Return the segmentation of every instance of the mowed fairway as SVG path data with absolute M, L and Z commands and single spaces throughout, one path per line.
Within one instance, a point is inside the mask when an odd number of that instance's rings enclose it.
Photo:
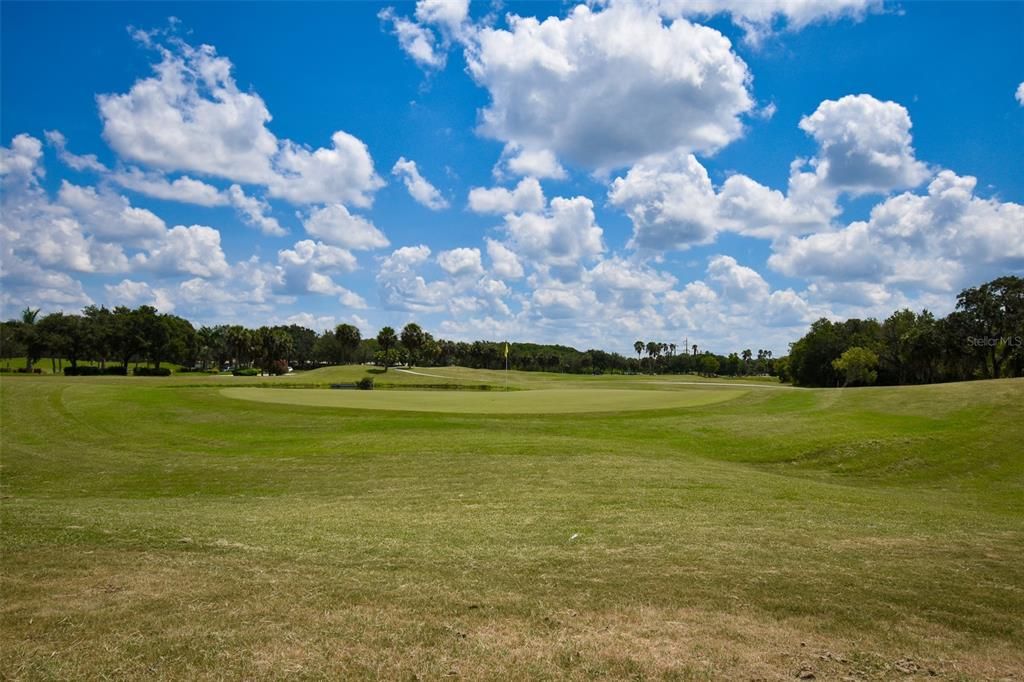
M 742 390 L 708 387 L 697 389 L 659 392 L 646 390 L 612 389 L 596 390 L 592 388 L 521 391 L 366 391 L 315 389 L 229 388 L 222 391 L 223 395 L 230 398 L 280 404 L 376 410 L 489 414 L 547 414 L 668 409 L 717 403 L 743 395 Z
M 1010 380 L 916 387 L 833 390 L 673 386 L 671 377 L 570 377 L 511 373 L 512 391 L 317 391 L 311 387 L 366 373 L 363 368 L 337 368 L 278 380 L 209 377 L 2 378 L 0 677 L 14 679 L 190 678 L 579 679 L 815 679 L 1019 679 L 1024 666 L 1024 380 Z M 234 399 L 224 390 L 285 398 L 330 394 L 332 400 L 377 400 L 405 407 L 376 410 Z M 624 392 L 644 408 L 557 413 L 555 402 L 621 401 Z M 435 372 L 461 384 L 502 382 L 501 374 L 449 368 Z M 532 413 L 496 413 L 492 397 L 549 405 Z M 407 401 L 469 403 L 473 410 L 419 412 Z M 394 375 L 387 381 L 417 385 L 442 379 Z

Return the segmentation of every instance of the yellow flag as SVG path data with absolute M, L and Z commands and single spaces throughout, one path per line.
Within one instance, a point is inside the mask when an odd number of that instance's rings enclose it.
M 509 345 L 506 341 L 506 343 L 504 347 L 504 354 L 505 358 L 508 358 L 509 352 Z

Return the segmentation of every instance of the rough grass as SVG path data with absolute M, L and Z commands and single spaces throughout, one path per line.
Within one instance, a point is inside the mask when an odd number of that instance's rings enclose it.
M 5 678 L 206 678 L 327 677 L 517 679 L 553 678 L 792 679 L 803 670 L 825 679 L 1007 678 L 1024 668 L 1024 525 L 1024 381 L 1003 381 L 892 389 L 806 390 L 751 388 L 728 402 L 616 414 L 450 414 L 356 410 L 231 400 L 220 395 L 225 386 L 268 385 L 245 378 L 26 377 L 0 379 L 2 398 L 0 673 Z M 694 391 L 644 378 L 511 375 L 515 388 L 646 389 L 655 397 Z M 345 368 L 280 379 L 287 385 L 315 384 L 366 368 Z M 496 383 L 495 373 L 453 370 L 456 381 Z M 387 379 L 412 384 L 439 380 L 391 372 Z M 456 393 L 472 401 L 489 393 Z M 424 395 L 386 391 L 379 396 Z

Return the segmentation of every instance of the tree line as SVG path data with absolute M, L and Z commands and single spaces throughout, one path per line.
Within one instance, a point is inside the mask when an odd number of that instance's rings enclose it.
M 927 310 L 916 313 L 908 309 L 898 310 L 881 322 L 875 319 L 852 319 L 837 323 L 823 318 L 812 324 L 808 333 L 790 346 L 789 356 L 776 362 L 780 378 L 804 386 L 821 387 L 870 384 L 899 385 L 1024 376 L 1024 278 L 1006 275 L 977 287 L 963 290 L 958 296 L 955 310 L 944 318 L 937 318 Z
M 184 318 L 143 305 L 136 308 L 88 306 L 79 314 L 56 312 L 41 317 L 38 309 L 25 308 L 20 318 L 0 323 L 0 350 L 4 359 L 25 358 L 28 373 L 44 358 L 48 358 L 53 372 L 127 374 L 133 362 L 137 373 L 168 373 L 160 367 L 166 362 L 179 366 L 179 371 L 220 371 L 284 373 L 290 368 L 307 369 L 333 364 L 373 363 L 386 369 L 396 365 L 443 366 L 456 365 L 480 369 L 505 369 L 574 373 L 679 373 L 728 374 L 773 373 L 771 352 L 758 350 L 756 361 L 749 350 L 724 356 L 704 352 L 698 355 L 696 345 L 677 355 L 675 344 L 647 342 L 636 359 L 598 349 L 579 350 L 565 345 L 488 341 L 461 342 L 437 338 L 413 322 L 399 330 L 384 326 L 375 337 L 363 338 L 358 327 L 348 323 L 320 332 L 295 324 L 249 328 L 239 325 L 195 326 Z
M 195 326 L 184 318 L 143 305 L 136 308 L 88 306 L 79 314 L 56 312 L 40 317 L 40 310 L 26 308 L 19 318 L 0 323 L 0 353 L 4 359 L 25 358 L 28 372 L 43 358 L 50 358 L 52 372 L 78 373 L 82 362 L 108 373 L 126 374 L 131 363 L 145 363 L 158 371 L 162 363 L 172 363 L 187 371 L 252 371 L 278 373 L 333 364 L 374 363 L 385 368 L 399 364 L 427 366 L 459 365 L 472 368 L 577 373 L 693 373 L 711 376 L 773 375 L 802 386 L 832 386 L 876 383 L 893 385 L 1024 375 L 1024 278 L 1009 276 L 960 292 L 954 312 L 940 320 L 928 311 L 898 310 L 881 323 L 874 319 L 818 320 L 802 338 L 791 344 L 788 357 L 775 358 L 770 350 L 748 349 L 720 356 L 698 346 L 639 340 L 634 343 L 635 358 L 597 349 L 581 351 L 566 345 L 487 341 L 462 342 L 436 338 L 413 322 L 398 330 L 384 326 L 375 337 L 363 338 L 357 326 L 345 324 L 320 332 L 295 324 L 249 328 L 239 325 Z

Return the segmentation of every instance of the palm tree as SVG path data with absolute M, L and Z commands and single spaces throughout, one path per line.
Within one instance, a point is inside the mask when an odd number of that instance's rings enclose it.
M 633 345 L 634 349 L 638 356 L 638 371 L 642 362 L 641 355 L 644 349 L 644 343 L 638 339 Z
M 752 357 L 752 351 L 749 349 L 744 349 L 741 354 L 742 358 L 744 362 L 744 368 L 745 373 L 749 374 L 749 364 Z
M 26 368 L 30 374 L 32 371 L 35 358 L 33 351 L 38 349 L 35 327 L 36 321 L 41 310 L 40 308 L 34 309 L 27 307 L 21 312 L 21 328 L 22 340 L 26 348 L 27 357 L 26 360 Z
M 692 348 L 692 353 L 695 357 L 698 353 L 698 345 L 693 343 Z
M 656 362 L 656 359 L 660 352 L 660 343 L 652 341 L 647 343 L 646 348 L 648 356 L 651 362 L 651 369 L 653 373 Z

